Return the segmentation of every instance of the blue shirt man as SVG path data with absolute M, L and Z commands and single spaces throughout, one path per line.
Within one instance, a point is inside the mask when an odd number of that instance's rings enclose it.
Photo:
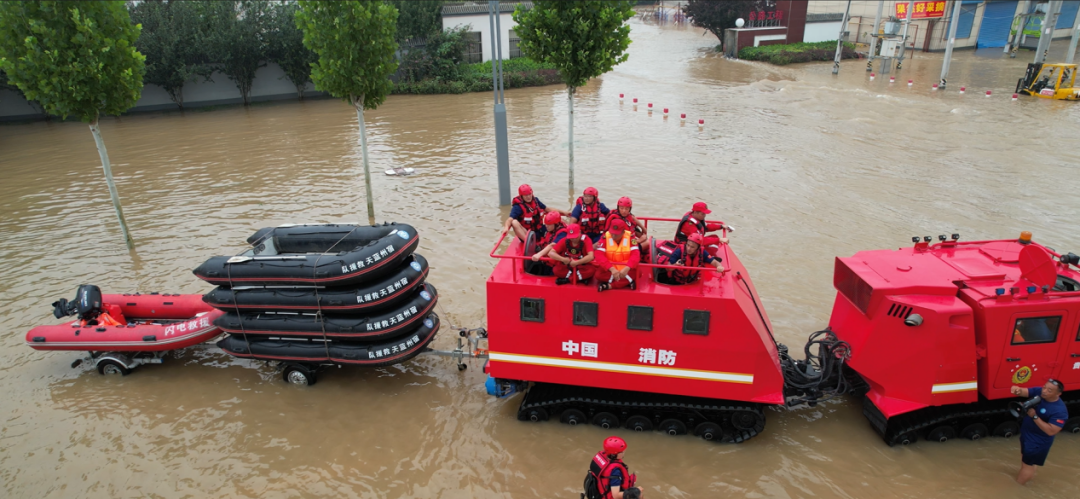
M 1060 397 L 1064 390 L 1063 384 L 1059 381 L 1050 378 L 1044 386 L 1025 389 L 1014 385 L 1011 390 L 1012 394 L 1028 398 L 1040 396 L 1042 400 L 1021 417 L 1020 438 L 1022 457 L 1022 464 L 1020 472 L 1016 479 L 1019 484 L 1026 484 L 1035 474 L 1036 466 L 1043 466 L 1055 436 L 1064 426 L 1068 418 L 1067 408 Z

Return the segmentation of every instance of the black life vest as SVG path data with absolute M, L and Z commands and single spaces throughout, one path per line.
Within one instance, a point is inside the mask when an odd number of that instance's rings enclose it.
M 679 243 L 684 243 L 688 240 L 688 236 L 684 234 L 682 230 L 685 224 L 689 222 L 695 226 L 698 232 L 704 236 L 707 232 L 707 226 L 704 221 L 699 221 L 691 216 L 691 212 L 687 212 L 682 218 L 677 228 L 674 240 Z
M 526 203 L 520 195 L 512 200 L 513 205 L 519 207 L 522 211 L 522 217 L 518 220 L 526 231 L 532 231 L 537 230 L 543 226 L 543 214 L 544 210 L 540 208 L 538 200 L 534 195 L 532 203 Z
M 611 498 L 611 486 L 610 484 L 612 471 L 616 469 L 620 470 L 623 480 L 620 490 L 625 490 L 634 486 L 636 481 L 636 476 L 629 473 L 628 468 L 622 461 L 608 457 L 601 451 L 595 455 L 590 464 L 590 473 L 596 477 L 597 487 L 601 498 L 606 499 Z
M 547 230 L 544 226 L 544 234 L 536 241 L 537 247 L 536 245 L 537 250 L 541 249 L 554 242 L 558 235 L 566 232 L 566 225 L 559 223 L 555 225 L 554 230 Z
M 594 203 L 587 205 L 585 204 L 582 197 L 578 197 L 576 204 L 581 210 L 581 216 L 578 221 L 584 233 L 591 234 L 598 234 L 603 232 L 606 227 L 606 215 L 600 211 L 600 202 L 598 197 L 594 197 Z

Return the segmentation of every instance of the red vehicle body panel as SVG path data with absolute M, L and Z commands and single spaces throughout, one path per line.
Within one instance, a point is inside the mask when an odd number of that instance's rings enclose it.
M 1014 397 L 1008 392 L 1011 385 L 1040 386 L 1050 377 L 1080 381 L 1080 337 L 1080 292 L 1053 290 L 1056 276 L 1080 281 L 1080 273 L 1050 258 L 1058 254 L 1036 243 L 1022 244 L 1016 240 L 964 242 L 948 241 L 931 245 L 925 242 L 896 250 L 863 251 L 835 261 L 834 284 L 838 291 L 829 325 L 839 338 L 851 344 L 850 366 L 870 384 L 868 396 L 887 418 L 926 407 L 975 402 L 981 397 L 989 400 Z M 1018 318 L 1061 318 L 1053 341 L 1014 344 Z M 1020 258 L 1022 250 L 1042 263 L 1042 277 Z M 922 325 L 908 327 L 903 321 L 913 313 L 923 317 Z
M 221 330 L 213 325 L 213 321 L 224 313 L 203 302 L 202 295 L 136 294 L 104 294 L 102 298 L 103 303 L 119 305 L 128 325 L 114 326 L 79 326 L 79 320 L 58 325 L 37 326 L 26 334 L 27 345 L 36 350 L 111 351 L 122 352 L 175 350 L 204 342 L 221 334 Z
M 783 381 L 777 353 L 763 309 L 756 311 L 761 304 L 747 272 L 728 244 L 719 249 L 726 270 L 722 275 L 710 267 L 703 269 L 698 283 L 676 286 L 654 282 L 651 269 L 639 268 L 638 288 L 598 292 L 595 285 L 554 285 L 554 277 L 540 277 L 523 272 L 521 260 L 506 257 L 522 253 L 522 245 L 515 239 L 504 253 L 487 281 L 488 336 L 490 360 L 486 372 L 497 378 L 774 404 L 783 404 Z M 708 335 L 683 334 L 684 310 L 709 311 Z M 628 306 L 653 307 L 652 331 L 628 328 Z M 574 325 L 574 302 L 595 303 L 598 308 L 596 326 Z M 522 299 L 543 299 L 543 322 L 522 320 Z

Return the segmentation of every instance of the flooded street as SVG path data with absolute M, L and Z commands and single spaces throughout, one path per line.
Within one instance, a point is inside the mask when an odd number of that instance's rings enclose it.
M 101 127 L 137 250 L 124 247 L 89 129 L 82 123 L 0 124 L 0 166 L 6 191 L 0 202 L 0 254 L 7 273 L 0 282 L 0 495 L 13 498 L 152 497 L 578 498 L 586 465 L 609 432 L 595 427 L 523 423 L 514 418 L 520 397 L 499 401 L 485 394 L 480 362 L 460 374 L 450 359 L 426 357 L 385 369 L 344 368 L 327 371 L 310 389 L 285 385 L 275 367 L 206 350 L 188 351 L 125 377 L 101 376 L 86 367 L 70 368 L 76 352 L 37 352 L 24 345 L 24 334 L 34 325 L 53 322 L 50 303 L 91 282 L 107 292 L 203 293 L 212 288 L 190 272 L 211 255 L 238 253 L 255 229 L 284 223 L 367 222 L 356 114 L 341 100 L 318 100 L 104 119 Z M 575 101 L 575 187 L 596 186 L 609 206 L 621 195 L 633 197 L 636 215 L 678 217 L 701 199 L 735 228 L 732 245 L 750 271 L 781 342 L 801 347 L 809 333 L 826 326 L 833 301 L 832 259 L 866 249 L 907 246 L 912 235 L 961 234 L 963 240 L 1011 238 L 1026 230 L 1057 251 L 1078 251 L 1080 103 L 1009 97 L 1031 54 L 998 60 L 999 53 L 956 52 L 948 90 L 933 92 L 943 55 L 915 53 L 892 85 L 885 76 L 869 82 L 864 60 L 846 61 L 837 77 L 828 63 L 781 67 L 722 59 L 712 51 L 716 38 L 691 29 L 645 25 L 634 19 L 629 61 L 579 91 Z M 706 497 L 1021 497 L 1080 497 L 1080 436 L 1062 435 L 1028 488 L 1012 482 L 1021 461 L 1016 438 L 887 447 L 862 416 L 860 402 L 846 399 L 814 408 L 768 410 L 765 433 L 742 445 L 714 444 L 694 438 L 617 431 L 630 442 L 626 458 L 650 499 Z M 372 171 L 407 165 L 419 173 L 403 178 L 374 175 L 376 219 L 414 224 L 440 296 L 443 322 L 478 328 L 485 320 L 485 280 L 496 262 L 487 256 L 509 209 L 497 206 L 491 93 L 392 97 L 366 116 Z M 563 86 L 507 90 L 512 184 L 529 183 L 545 203 L 567 208 L 567 105 Z M 433 346 L 452 349 L 455 339 L 446 327 Z

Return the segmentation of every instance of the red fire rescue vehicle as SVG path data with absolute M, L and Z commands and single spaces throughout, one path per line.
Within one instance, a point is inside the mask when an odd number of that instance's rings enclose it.
M 1009 414 L 1007 404 L 1017 399 L 1008 391 L 1011 386 L 1042 386 L 1050 377 L 1062 381 L 1068 391 L 1062 397 L 1075 415 L 1080 404 L 1080 281 L 1076 266 L 1080 259 L 1072 253 L 1063 255 L 1032 241 L 1027 231 L 1017 240 L 959 242 L 957 233 L 932 245 L 930 237 L 914 238 L 915 246 L 896 250 L 863 251 L 835 262 L 834 285 L 838 291 L 829 325 L 838 338 L 850 344 L 851 355 L 846 365 L 868 383 L 863 412 L 889 445 L 910 443 L 920 436 L 941 442 L 957 436 L 974 440 L 989 435 L 1010 436 L 1018 433 L 1017 419 Z M 1065 431 L 1080 433 L 1080 417 L 1068 419 Z
M 1010 385 L 1039 386 L 1052 376 L 1074 390 L 1080 385 L 1080 257 L 1059 254 L 1034 242 L 1027 233 L 1019 240 L 959 242 L 959 236 L 917 239 L 913 248 L 861 252 L 836 261 L 834 283 L 838 292 L 828 329 L 811 334 L 803 360 L 792 359 L 784 345 L 775 343 L 767 316 L 747 271 L 728 244 L 718 250 L 726 271 L 703 270 L 697 283 L 671 286 L 657 281 L 658 272 L 673 266 L 642 263 L 637 289 L 597 292 L 595 286 L 555 285 L 553 278 L 528 273 L 524 245 L 515 240 L 496 258 L 500 259 L 488 280 L 488 392 L 501 397 L 525 390 L 518 413 L 520 420 L 558 419 L 563 423 L 662 431 L 673 435 L 691 432 L 703 438 L 741 442 L 763 431 L 765 405 L 813 404 L 846 393 L 864 398 L 864 413 L 888 444 L 908 444 L 920 436 L 937 441 L 1017 434 L 1016 419 L 1009 415 Z M 1079 390 L 1062 397 L 1069 405 L 1080 404 Z M 1070 419 L 1065 430 L 1080 433 L 1080 417 Z M 677 220 L 640 218 L 647 223 Z

